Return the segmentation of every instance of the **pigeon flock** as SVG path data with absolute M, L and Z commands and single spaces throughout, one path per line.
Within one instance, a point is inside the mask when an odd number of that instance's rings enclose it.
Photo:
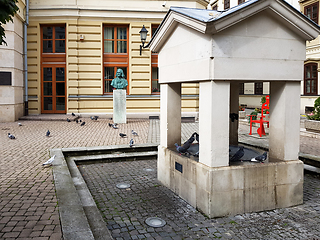
M 192 155 L 195 157 L 199 157 L 199 151 L 198 151 L 195 153 L 191 153 L 189 150 L 189 149 L 195 140 L 199 143 L 199 134 L 196 132 L 194 132 L 188 140 L 181 146 L 180 146 L 176 143 L 174 144 L 176 148 L 176 150 L 180 155 L 182 154 L 188 156 Z M 245 154 L 244 147 L 242 146 L 240 146 L 234 155 L 230 158 L 229 162 L 241 162 L 245 161 L 258 162 L 263 163 L 267 158 L 267 152 L 265 152 L 261 155 L 259 155 L 248 160 L 244 160 L 242 159 Z M 229 151 L 230 152 L 231 152 L 230 148 Z
M 42 164 L 44 166 L 51 166 L 56 156 L 54 154 L 54 156 L 49 159 L 49 160 Z M 85 126 L 86 122 L 81 120 L 81 119 L 76 118 L 78 119 L 73 120 L 78 124 L 80 124 L 80 126 Z M 116 123 L 108 123 L 108 126 L 113 128 L 114 129 L 119 129 L 118 124 Z M 137 132 L 135 130 L 131 130 L 131 133 L 133 137 L 137 137 L 139 136 Z M 90 116 L 90 119 L 93 121 L 97 121 L 99 118 L 99 116 Z M 129 146 L 132 147 L 134 146 L 134 140 L 132 137 L 129 142 Z M 126 138 L 128 134 L 124 133 L 119 133 L 119 136 L 122 138 Z M 8 134 L 8 138 L 14 140 L 12 139 L 16 139 L 16 138 L 13 134 L 9 133 Z M 51 133 L 49 129 L 48 129 L 45 134 L 46 137 L 51 137 Z M 73 121 L 69 118 L 68 118 L 65 120 L 69 123 Z M 18 127 L 23 126 L 22 123 L 18 122 Z M 75 116 L 76 116 L 75 112 L 70 115 Z
M 267 160 L 267 152 L 265 152 L 262 154 L 257 156 L 250 159 L 242 159 L 245 154 L 244 147 L 242 146 L 240 146 L 236 153 L 231 157 L 230 162 L 245 162 L 243 161 L 257 162 L 262 163 Z M 229 150 L 230 152 L 230 149 Z
M 189 139 L 180 146 L 176 143 L 174 144 L 178 153 L 181 155 L 182 154 L 188 156 L 192 155 L 196 157 L 199 157 L 199 150 L 195 153 L 190 153 L 189 149 L 195 140 L 199 143 L 199 134 L 196 132 L 194 132 Z M 267 151 L 262 154 L 252 158 L 248 160 L 244 160 L 242 159 L 245 153 L 243 145 L 242 147 L 241 145 L 234 155 L 230 158 L 229 162 L 238 162 L 247 161 L 263 163 L 267 158 Z M 43 166 L 51 166 L 55 158 L 55 154 L 54 156 L 44 163 L 43 162 Z M 113 128 L 114 129 L 119 129 L 117 123 L 110 123 L 109 121 L 108 126 Z M 77 123 L 80 123 L 80 126 L 84 126 L 86 122 L 81 120 L 82 119 L 77 119 L 73 120 Z M 139 136 L 137 132 L 135 130 L 131 130 L 131 133 L 133 137 L 137 137 Z M 90 116 L 91 121 L 97 121 L 99 117 L 100 116 Z M 134 140 L 132 137 L 129 142 L 129 147 L 133 147 L 134 145 Z M 125 133 L 119 133 L 120 138 L 127 138 L 127 134 Z M 16 139 L 16 138 L 13 134 L 9 133 L 8 134 L 8 138 L 11 139 Z M 51 131 L 48 129 L 46 133 L 46 137 L 50 137 Z M 232 120 L 236 120 L 237 116 L 230 115 L 230 118 L 232 118 Z M 72 121 L 68 118 L 67 117 L 67 122 L 71 122 Z M 19 121 L 18 126 L 23 126 Z M 71 116 L 76 116 L 73 112 Z M 229 152 L 231 151 L 229 148 Z

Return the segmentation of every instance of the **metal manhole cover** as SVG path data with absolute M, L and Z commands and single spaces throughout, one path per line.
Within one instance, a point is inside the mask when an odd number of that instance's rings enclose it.
M 163 219 L 156 217 L 150 217 L 145 220 L 146 224 L 152 227 L 163 227 L 166 223 Z
M 144 171 L 150 172 L 155 170 L 151 168 L 150 168 L 145 168 Z
M 119 183 L 115 186 L 120 189 L 125 189 L 130 188 L 130 184 L 126 183 Z

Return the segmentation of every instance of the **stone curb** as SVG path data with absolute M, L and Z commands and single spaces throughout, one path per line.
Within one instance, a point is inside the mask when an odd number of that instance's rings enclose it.
M 80 186 L 84 186 L 82 176 L 80 179 L 77 173 L 78 170 L 74 169 L 74 166 L 69 167 L 64 157 L 61 149 L 50 149 L 50 156 L 57 155 L 53 164 L 53 173 L 54 181 L 59 209 L 59 213 L 61 224 L 63 236 L 65 240 L 87 239 L 88 240 L 95 239 L 87 218 L 79 193 L 76 188 L 76 185 Z M 82 199 L 88 198 L 88 202 L 94 202 L 93 199 L 90 201 L 91 194 L 86 194 L 86 190 L 85 187 L 81 193 L 88 196 L 84 197 L 83 195 Z M 76 176 L 71 175 L 72 171 Z

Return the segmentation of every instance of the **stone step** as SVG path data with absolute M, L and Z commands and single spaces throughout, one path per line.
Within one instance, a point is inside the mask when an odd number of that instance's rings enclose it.
M 77 156 L 68 157 L 68 160 L 70 160 L 83 163 L 85 161 L 119 161 L 124 159 L 129 160 L 137 160 L 148 159 L 157 157 L 157 151 L 147 151 L 145 152 L 116 152 L 109 154 L 104 154 Z
M 110 145 L 106 146 L 90 147 L 85 147 L 67 148 L 63 148 L 62 151 L 66 157 L 86 156 L 87 155 L 93 156 L 94 155 L 118 154 L 123 153 L 135 153 L 148 152 L 152 152 L 157 151 L 157 149 L 158 145 L 154 144 L 146 143 L 148 144 L 138 144 L 131 147 L 130 148 L 128 144 L 124 145 Z

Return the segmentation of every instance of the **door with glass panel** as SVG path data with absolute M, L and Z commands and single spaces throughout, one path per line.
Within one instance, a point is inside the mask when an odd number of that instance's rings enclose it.
M 41 86 L 41 99 L 42 113 L 66 113 L 66 77 L 65 72 L 66 68 L 66 64 L 65 41 L 66 43 L 65 25 L 42 25 L 41 28 Z
M 65 91 L 66 87 L 65 76 L 65 66 L 43 66 L 42 71 L 42 113 L 66 113 L 66 100 Z

